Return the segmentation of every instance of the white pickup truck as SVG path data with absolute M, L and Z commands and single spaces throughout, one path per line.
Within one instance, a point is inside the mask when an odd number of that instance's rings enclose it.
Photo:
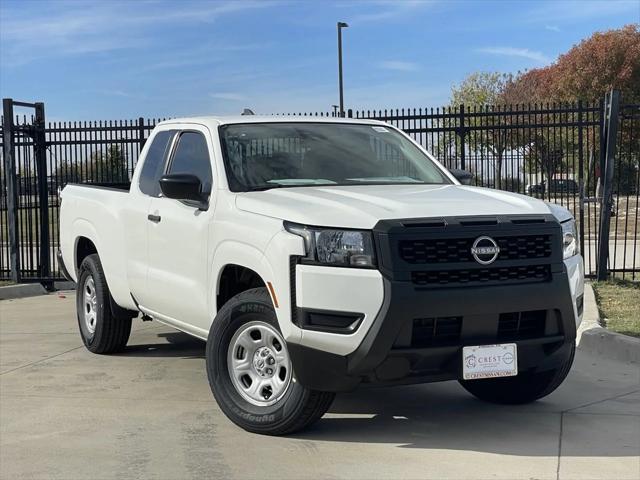
M 287 434 L 307 426 L 325 414 L 336 393 L 370 385 L 390 385 L 455 380 L 481 400 L 509 404 L 530 402 L 549 394 L 563 382 L 574 360 L 576 331 L 583 310 L 583 268 L 574 220 L 566 209 L 525 196 L 460 184 L 465 172 L 449 172 L 407 134 L 385 123 L 366 120 L 242 116 L 227 118 L 189 118 L 162 122 L 155 128 L 145 146 L 128 190 L 71 184 L 62 190 L 60 259 L 65 275 L 77 283 L 77 315 L 81 336 L 88 350 L 102 354 L 125 350 L 133 320 L 139 313 L 206 341 L 206 367 L 211 390 L 224 413 L 243 429 L 264 434 Z

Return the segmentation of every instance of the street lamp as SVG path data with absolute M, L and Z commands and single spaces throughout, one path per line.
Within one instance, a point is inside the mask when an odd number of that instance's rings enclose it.
M 338 51 L 339 85 L 339 107 L 340 117 L 344 117 L 344 110 L 343 87 L 343 78 L 342 55 L 342 28 L 347 28 L 348 24 L 344 22 L 337 22 L 338 44 Z

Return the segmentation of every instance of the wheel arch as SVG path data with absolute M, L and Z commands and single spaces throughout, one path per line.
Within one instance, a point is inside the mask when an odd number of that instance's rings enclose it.
M 74 240 L 73 247 L 73 269 L 76 277 L 83 259 L 88 255 L 96 252 L 99 256 L 101 251 L 97 233 L 93 225 L 84 219 L 77 219 L 73 225 Z
M 73 234 L 73 257 L 69 259 L 69 264 L 73 264 L 73 272 L 76 282 L 78 279 L 80 266 L 85 257 L 94 253 L 99 256 L 101 265 L 104 273 L 107 284 L 114 301 L 114 308 L 132 309 L 136 307 L 131 299 L 127 281 L 123 281 L 123 276 L 120 272 L 116 260 L 121 253 L 114 250 L 114 246 L 107 243 L 103 244 L 100 240 L 101 238 L 93 224 L 84 219 L 77 219 L 73 224 L 72 228 Z
M 264 259 L 263 253 L 251 245 L 233 241 L 226 241 L 218 246 L 213 257 L 211 278 L 212 282 L 210 304 L 212 312 L 211 321 L 220 309 L 233 295 L 258 286 L 263 286 L 267 288 L 275 307 L 278 301 L 274 297 L 274 293 L 269 286 L 274 276 L 271 267 Z M 232 296 L 224 282 L 240 278 L 243 282 L 242 288 L 235 291 Z M 278 313 L 278 307 L 275 312 Z
M 83 235 L 78 235 L 75 240 L 74 253 L 74 267 L 77 277 L 80 266 L 83 260 L 88 256 L 92 254 L 98 254 L 98 250 L 93 240 L 88 237 Z
M 255 270 L 247 266 L 234 263 L 226 263 L 218 273 L 216 292 L 216 308 L 218 312 L 233 296 L 253 288 L 267 287 L 267 284 L 263 277 Z

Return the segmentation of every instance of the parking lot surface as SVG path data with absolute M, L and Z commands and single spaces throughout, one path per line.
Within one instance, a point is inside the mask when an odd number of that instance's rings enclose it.
M 314 478 L 555 479 L 640 479 L 640 370 L 637 365 L 610 362 L 578 351 L 576 362 L 568 379 L 557 391 L 542 401 L 526 406 L 496 406 L 477 401 L 454 382 L 391 388 L 364 389 L 338 396 L 328 414 L 309 430 L 289 437 L 267 437 L 246 433 L 227 420 L 213 400 L 206 378 L 203 343 L 155 322 L 136 321 L 126 352 L 112 356 L 95 356 L 84 349 L 77 331 L 73 292 L 25 299 L 0 301 L 0 478 L 119 479 L 182 479 L 229 478 L 284 479 Z

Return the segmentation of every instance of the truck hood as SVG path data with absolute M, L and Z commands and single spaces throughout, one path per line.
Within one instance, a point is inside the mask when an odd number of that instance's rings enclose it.
M 363 185 L 359 186 L 337 186 L 277 188 L 265 191 L 241 193 L 236 198 L 236 207 L 245 211 L 308 225 L 372 229 L 380 219 L 400 219 L 457 216 L 531 214 L 551 214 L 549 207 L 542 201 L 522 195 L 492 189 L 457 185 Z

